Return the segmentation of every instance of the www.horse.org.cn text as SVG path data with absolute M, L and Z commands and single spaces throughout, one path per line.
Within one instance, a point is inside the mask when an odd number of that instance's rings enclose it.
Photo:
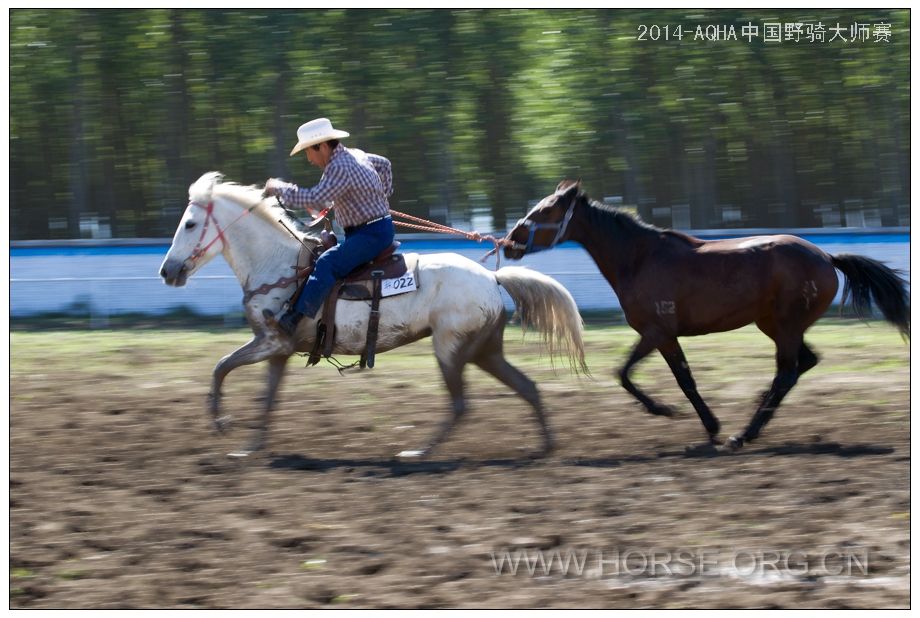
M 689 578 L 710 577 L 736 579 L 787 579 L 792 580 L 847 577 L 860 578 L 870 577 L 869 552 L 865 547 L 806 549 L 740 549 L 730 550 L 708 547 L 679 549 L 641 548 L 519 548 L 491 551 L 488 557 L 494 576 L 551 577 L 582 577 L 590 579 L 613 578 Z
M 750 21 L 744 24 L 698 24 L 686 26 L 679 24 L 639 24 L 636 28 L 636 40 L 641 41 L 669 42 L 702 41 L 710 42 L 721 41 L 731 41 L 804 44 L 846 44 L 891 43 L 893 38 L 891 24 L 882 22 L 873 24 L 856 22 L 847 24 L 816 22 L 761 22 L 755 23 Z

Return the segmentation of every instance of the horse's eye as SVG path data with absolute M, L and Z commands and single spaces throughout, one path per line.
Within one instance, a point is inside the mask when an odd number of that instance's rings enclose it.
M 188 230 L 192 229 L 195 227 L 196 223 L 193 221 L 188 221 L 185 225 L 185 229 Z

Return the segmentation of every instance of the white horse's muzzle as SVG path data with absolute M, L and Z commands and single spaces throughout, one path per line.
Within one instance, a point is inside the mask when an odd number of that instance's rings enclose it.
M 177 287 L 181 287 L 185 285 L 188 279 L 189 271 L 186 265 L 186 261 L 174 260 L 165 260 L 161 268 L 159 273 L 167 285 Z

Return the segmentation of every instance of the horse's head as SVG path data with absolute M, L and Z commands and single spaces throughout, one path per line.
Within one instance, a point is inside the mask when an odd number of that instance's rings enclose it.
M 189 187 L 189 203 L 180 221 L 169 250 L 162 264 L 159 272 L 167 285 L 179 287 L 184 286 L 188 278 L 223 249 L 222 229 L 215 211 L 218 207 L 212 195 L 215 187 L 223 178 L 219 172 L 208 172 Z
M 520 259 L 526 254 L 549 249 L 566 240 L 568 227 L 580 192 L 580 181 L 563 180 L 558 185 L 555 192 L 541 200 L 524 218 L 520 220 L 505 238 L 512 241 L 503 248 L 505 257 L 511 259 Z

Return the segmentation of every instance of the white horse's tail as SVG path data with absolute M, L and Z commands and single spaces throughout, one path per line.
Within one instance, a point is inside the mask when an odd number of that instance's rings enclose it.
M 541 333 L 551 356 L 558 353 L 567 357 L 573 369 L 577 371 L 588 372 L 584 357 L 583 330 L 583 323 L 576 304 L 570 293 L 560 283 L 546 275 L 520 266 L 508 266 L 500 269 L 494 273 L 497 280 L 507 291 L 515 303 L 522 325 L 525 330 L 531 327 Z

